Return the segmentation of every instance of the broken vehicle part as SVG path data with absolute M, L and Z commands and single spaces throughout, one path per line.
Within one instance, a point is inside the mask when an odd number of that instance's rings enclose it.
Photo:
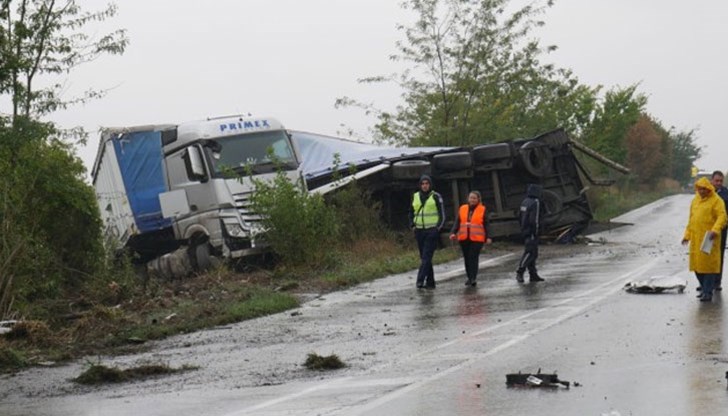
M 559 380 L 556 374 L 550 374 L 540 373 L 540 371 L 534 374 L 528 373 L 514 373 L 506 375 L 506 383 L 508 387 L 542 387 L 557 388 L 561 387 L 570 388 L 570 382 L 561 380 Z
M 624 288 L 627 292 L 634 293 L 661 293 L 670 290 L 675 290 L 679 293 L 683 293 L 685 288 L 687 285 L 687 280 L 672 276 L 656 276 L 645 279 L 629 281 L 625 284 Z

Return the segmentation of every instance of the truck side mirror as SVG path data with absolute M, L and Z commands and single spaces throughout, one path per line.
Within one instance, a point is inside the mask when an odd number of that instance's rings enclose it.
M 186 150 L 185 161 L 187 166 L 188 175 L 191 180 L 200 180 L 204 182 L 207 178 L 203 160 L 202 155 L 199 148 L 195 146 L 189 146 Z
M 222 145 L 218 142 L 214 140 L 209 139 L 207 140 L 202 141 L 204 147 L 210 149 L 213 158 L 217 160 L 219 160 L 221 155 L 222 147 Z

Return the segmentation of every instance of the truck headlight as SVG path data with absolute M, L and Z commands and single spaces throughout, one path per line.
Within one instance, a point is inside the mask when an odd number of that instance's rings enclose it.
M 225 224 L 226 230 L 229 236 L 237 238 L 242 238 L 247 236 L 247 234 L 240 224 Z

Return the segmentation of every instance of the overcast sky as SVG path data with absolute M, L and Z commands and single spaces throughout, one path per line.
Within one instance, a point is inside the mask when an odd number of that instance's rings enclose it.
M 342 136 L 348 127 L 365 137 L 374 120 L 357 109 L 338 110 L 333 107 L 337 97 L 348 96 L 390 109 L 399 103 L 399 91 L 389 86 L 358 85 L 357 78 L 390 73 L 399 69 L 388 59 L 401 35 L 395 26 L 412 18 L 399 7 L 399 0 L 211 0 L 206 2 L 173 0 L 118 0 L 119 14 L 99 28 L 99 34 L 114 28 L 127 28 L 130 45 L 123 56 L 105 56 L 76 70 L 67 81 L 67 95 L 90 88 L 113 88 L 104 99 L 56 114 L 53 118 L 65 127 L 81 125 L 94 132 L 87 147 L 78 152 L 89 168 L 93 161 L 98 143 L 98 127 L 183 122 L 214 116 L 247 113 L 276 117 L 288 128 Z M 649 96 L 647 111 L 665 124 L 681 130 L 698 129 L 699 144 L 706 149 L 698 167 L 705 170 L 728 169 L 722 126 L 727 117 L 726 98 L 728 94 L 728 59 L 725 45 L 728 38 L 728 2 L 709 0 L 558 0 L 545 16 L 546 26 L 541 32 L 542 44 L 555 44 L 560 48 L 545 60 L 573 70 L 583 83 L 608 87 L 640 84 L 639 91 Z M 99 8 L 100 0 L 78 1 L 87 11 Z

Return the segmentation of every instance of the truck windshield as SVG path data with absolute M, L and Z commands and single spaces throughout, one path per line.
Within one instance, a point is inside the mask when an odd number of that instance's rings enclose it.
M 266 173 L 274 171 L 278 164 L 285 169 L 293 169 L 297 168 L 297 162 L 287 134 L 281 130 L 243 134 L 214 140 L 222 146 L 218 158 L 211 158 L 216 176 L 221 176 L 225 170 L 231 169 L 237 173 L 244 174 L 248 167 L 255 173 Z M 212 155 L 212 151 L 208 149 L 208 154 Z

